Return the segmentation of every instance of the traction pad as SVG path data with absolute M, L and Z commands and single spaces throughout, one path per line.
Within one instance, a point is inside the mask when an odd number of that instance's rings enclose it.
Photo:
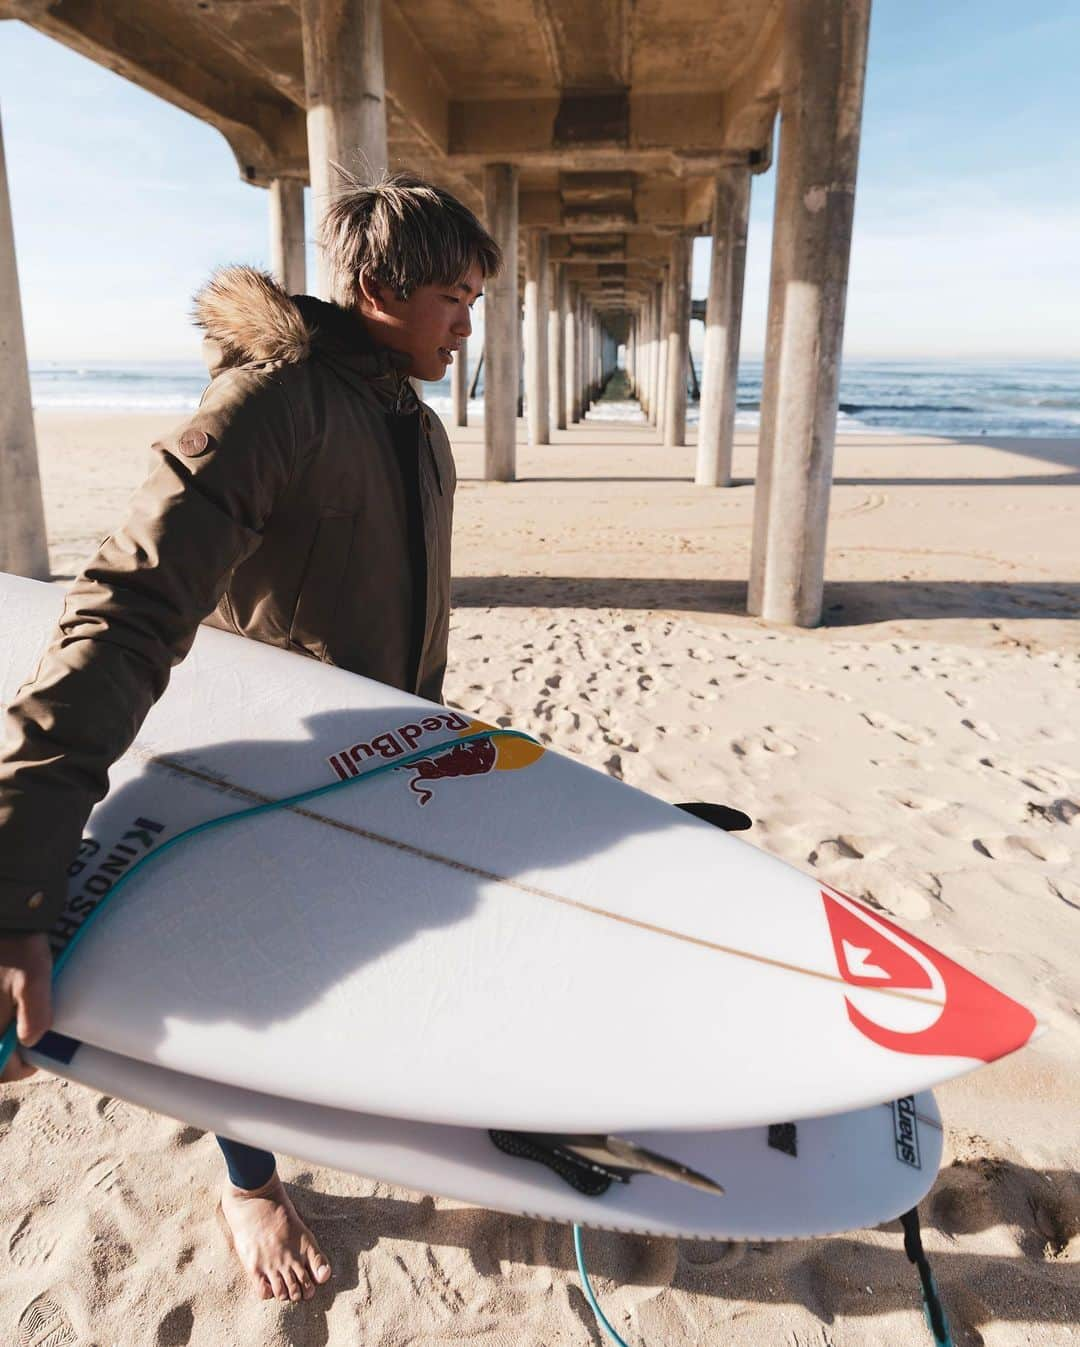
M 489 1130 L 489 1136 L 497 1148 L 509 1155 L 543 1164 L 581 1194 L 591 1197 L 601 1197 L 614 1182 L 629 1183 L 629 1172 L 609 1167 L 587 1159 L 560 1145 L 553 1139 L 542 1134 L 497 1130 Z

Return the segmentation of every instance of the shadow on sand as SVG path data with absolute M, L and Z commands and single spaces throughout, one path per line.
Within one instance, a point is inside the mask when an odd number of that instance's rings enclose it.
M 934 1272 L 958 1347 L 982 1347 L 982 1328 L 997 1321 L 1065 1326 L 1076 1323 L 1077 1245 L 1080 1240 L 1080 1176 L 1071 1171 L 1043 1172 L 997 1158 L 949 1165 L 921 1209 Z M 600 1230 L 586 1231 L 585 1248 L 589 1273 L 609 1307 L 620 1294 L 602 1286 L 664 1288 L 735 1302 L 800 1305 L 827 1325 L 839 1318 L 877 1317 L 920 1308 L 919 1278 L 900 1247 L 898 1221 L 880 1227 L 898 1238 L 890 1249 L 856 1234 L 825 1240 L 746 1244 L 648 1238 Z M 292 1193 L 335 1264 L 335 1287 L 343 1292 L 357 1287 L 359 1263 L 385 1239 L 411 1241 L 429 1246 L 429 1262 L 436 1266 L 440 1248 L 466 1249 L 479 1278 L 515 1277 L 515 1267 L 552 1268 L 571 1275 L 570 1305 L 596 1347 L 603 1341 L 578 1285 L 570 1226 L 469 1207 L 437 1208 L 431 1198 L 333 1196 L 310 1189 L 311 1171 L 298 1173 Z M 290 1322 L 295 1347 L 326 1347 L 331 1336 L 321 1296 Z M 964 1251 L 962 1239 L 996 1227 L 1008 1229 L 1012 1252 L 989 1255 Z M 940 1236 L 952 1242 L 941 1250 Z
M 998 619 L 1076 619 L 1080 613 L 1080 584 L 1072 582 L 926 581 L 835 581 L 826 584 L 824 627 L 838 627 L 901 619 L 971 618 Z M 746 616 L 747 584 L 742 580 L 707 580 L 658 577 L 473 576 L 454 579 L 452 601 L 458 608 L 519 607 L 666 610 Z

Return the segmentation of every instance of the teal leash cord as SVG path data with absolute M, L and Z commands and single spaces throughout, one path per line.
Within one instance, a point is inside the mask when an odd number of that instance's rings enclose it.
M 355 777 L 336 781 L 288 797 L 259 804 L 194 825 L 162 843 L 136 862 L 102 897 L 55 960 L 52 975 L 54 983 L 77 947 L 85 932 L 116 895 L 141 869 L 181 843 L 219 826 L 304 803 L 348 787 L 367 782 L 391 770 L 396 770 L 461 745 L 492 737 L 515 738 L 539 745 L 537 741 L 523 732 L 511 729 L 491 728 L 460 737 L 386 762 Z M 0 1039 L 0 1072 L 17 1046 L 16 1029 L 13 1021 Z
M 923 1288 L 922 1306 L 926 1322 L 934 1341 L 935 1347 L 955 1347 L 948 1325 L 938 1290 L 922 1248 L 917 1209 L 913 1209 L 901 1217 L 905 1239 L 905 1253 L 918 1268 Z M 582 1243 L 582 1227 L 575 1223 L 573 1227 L 573 1240 L 578 1272 L 587 1301 L 599 1325 L 617 1347 L 629 1347 L 605 1316 L 595 1296 L 586 1268 Z
M 595 1296 L 590 1282 L 585 1263 L 582 1244 L 582 1227 L 575 1223 L 573 1227 L 573 1240 L 578 1272 L 587 1301 L 599 1325 L 617 1347 L 629 1347 L 605 1316 Z

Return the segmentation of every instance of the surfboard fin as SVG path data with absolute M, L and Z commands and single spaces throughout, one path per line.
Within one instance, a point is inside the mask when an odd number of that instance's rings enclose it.
M 622 1138 L 600 1134 L 575 1135 L 544 1133 L 528 1133 L 491 1130 L 488 1135 L 498 1148 L 518 1158 L 531 1160 L 544 1164 L 578 1191 L 590 1196 L 601 1196 L 614 1181 L 627 1183 L 637 1174 L 649 1174 L 689 1185 L 714 1195 L 724 1195 L 723 1187 L 710 1178 L 677 1161 Z
M 752 819 L 743 812 L 721 804 L 700 802 L 677 803 L 674 807 L 690 814 L 725 831 L 742 831 L 753 827 Z
M 626 1139 L 614 1136 L 590 1135 L 586 1136 L 560 1136 L 560 1143 L 586 1159 L 608 1166 L 614 1166 L 636 1173 L 647 1173 L 685 1184 L 716 1195 L 723 1195 L 725 1190 L 718 1182 L 684 1164 Z

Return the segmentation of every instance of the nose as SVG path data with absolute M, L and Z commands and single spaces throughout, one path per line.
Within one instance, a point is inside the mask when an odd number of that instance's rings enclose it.
M 472 333 L 471 311 L 468 305 L 462 305 L 462 310 L 452 325 L 452 329 L 455 335 L 460 337 L 466 340 Z

